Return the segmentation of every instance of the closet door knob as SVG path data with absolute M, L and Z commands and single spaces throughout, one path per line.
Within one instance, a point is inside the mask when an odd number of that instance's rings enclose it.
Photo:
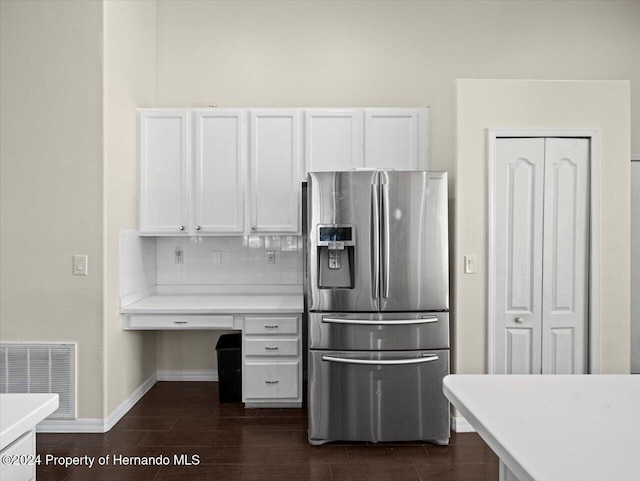
M 524 322 L 524 319 L 521 317 L 517 317 L 514 319 L 516 323 L 520 323 Z

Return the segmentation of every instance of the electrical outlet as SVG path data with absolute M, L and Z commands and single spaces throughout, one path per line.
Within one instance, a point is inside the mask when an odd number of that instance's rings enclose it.
M 174 263 L 177 264 L 184 264 L 184 255 L 183 251 L 180 247 L 176 247 L 174 257 Z
M 73 272 L 72 270 L 73 275 L 77 275 L 88 276 L 88 255 L 73 255 Z
M 465 255 L 464 258 L 464 270 L 466 274 L 473 274 L 477 273 L 477 256 L 475 255 Z
M 266 263 L 269 264 L 275 264 L 275 251 L 266 251 Z

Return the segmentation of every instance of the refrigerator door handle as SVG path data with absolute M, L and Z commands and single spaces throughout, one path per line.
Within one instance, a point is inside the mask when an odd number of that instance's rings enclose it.
M 382 276 L 381 297 L 388 298 L 390 294 L 389 280 L 390 244 L 389 221 L 389 205 L 388 194 L 389 188 L 388 184 L 382 184 L 381 187 L 382 194 L 381 205 L 381 236 L 382 264 Z
M 378 185 L 376 184 L 371 185 L 371 234 L 372 244 L 371 255 L 372 271 L 371 275 L 372 289 L 372 294 L 373 298 L 378 298 L 379 290 L 380 254 L 379 236 L 380 228 L 379 203 L 379 198 Z
M 423 318 L 417 319 L 380 320 L 364 319 L 350 319 L 342 318 L 322 317 L 322 323 L 348 324 L 357 325 L 402 325 L 425 324 L 438 322 L 438 317 L 434 316 L 424 316 Z
M 322 361 L 350 364 L 375 365 L 397 365 L 418 364 L 436 361 L 439 359 L 439 355 L 426 355 L 421 358 L 415 358 L 391 360 L 381 360 L 359 359 L 354 359 L 344 358 L 326 355 L 322 355 Z

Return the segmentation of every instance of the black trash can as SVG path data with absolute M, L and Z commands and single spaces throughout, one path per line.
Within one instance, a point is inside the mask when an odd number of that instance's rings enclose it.
M 216 345 L 219 383 L 219 400 L 221 403 L 226 402 L 242 402 L 242 370 L 241 341 L 241 333 L 221 335 Z

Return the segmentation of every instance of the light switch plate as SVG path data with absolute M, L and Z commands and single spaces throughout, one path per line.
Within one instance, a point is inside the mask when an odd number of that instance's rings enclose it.
M 477 273 L 477 256 L 475 255 L 465 255 L 464 258 L 464 270 L 466 274 L 473 274 Z
M 88 276 L 88 255 L 73 255 L 73 264 L 72 271 L 73 275 L 77 275 Z

